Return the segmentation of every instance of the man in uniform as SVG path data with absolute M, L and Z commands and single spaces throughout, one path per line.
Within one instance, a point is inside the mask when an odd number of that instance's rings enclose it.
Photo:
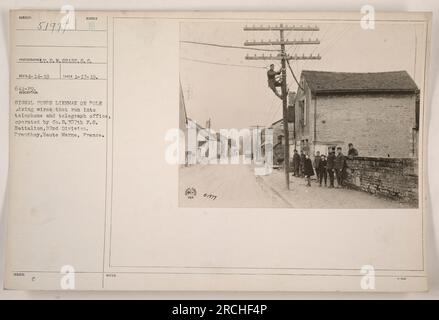
M 279 93 L 278 92 L 276 88 L 281 86 L 281 81 L 277 80 L 276 77 L 277 76 L 281 74 L 281 70 L 277 71 L 274 70 L 274 64 L 272 64 L 271 63 L 270 68 L 267 72 L 268 87 L 276 94 L 276 96 L 282 99 L 282 95 Z
M 334 173 L 335 155 L 335 148 L 331 148 L 329 151 L 329 153 L 327 159 L 327 171 L 329 178 L 330 181 L 329 188 L 334 188 Z
M 320 173 L 319 165 L 321 160 L 320 152 L 318 151 L 317 151 L 314 157 L 314 166 L 317 178 L 317 181 L 319 181 Z
M 346 165 L 346 157 L 343 155 L 341 147 L 337 147 L 337 154 L 335 158 L 334 165 L 337 181 L 338 186 L 336 187 L 340 188 L 343 187 L 343 182 Z
M 299 176 L 300 160 L 301 162 L 300 156 L 297 151 L 298 150 L 294 149 L 293 160 L 293 164 L 294 176 L 299 177 Z
M 351 159 L 358 156 L 358 152 L 356 148 L 355 149 L 352 143 L 349 143 L 348 146 L 349 150 L 348 151 L 348 158 Z

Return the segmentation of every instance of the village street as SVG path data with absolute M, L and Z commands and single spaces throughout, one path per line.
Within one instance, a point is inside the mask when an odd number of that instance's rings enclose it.
M 272 174 L 265 176 L 255 176 L 253 165 L 232 164 L 228 165 L 195 165 L 181 168 L 179 177 L 180 189 L 179 200 L 181 206 L 196 207 L 263 207 L 284 208 L 288 207 L 295 208 L 332 208 L 336 209 L 349 208 L 359 209 L 364 208 L 370 209 L 387 208 L 403 208 L 407 206 L 398 202 L 381 198 L 359 191 L 344 189 L 331 189 L 324 187 L 319 187 L 315 180 L 312 181 L 312 187 L 306 187 L 304 179 L 291 176 L 290 181 L 290 190 L 285 189 L 284 172 L 280 170 L 273 170 Z M 188 196 L 185 192 L 192 187 L 197 193 Z

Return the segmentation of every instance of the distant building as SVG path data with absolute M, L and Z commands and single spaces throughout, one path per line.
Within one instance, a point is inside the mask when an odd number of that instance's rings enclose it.
M 311 154 L 317 151 L 326 154 L 329 147 L 336 146 L 341 146 L 346 154 L 348 147 L 348 143 L 353 143 L 360 156 L 389 157 L 396 158 L 416 157 L 417 152 L 419 121 L 419 90 L 415 83 L 406 71 L 371 73 L 351 73 L 312 71 L 302 71 L 299 88 L 293 105 L 294 111 L 294 142 L 297 149 L 307 151 Z
M 185 130 L 185 129 L 187 125 L 187 115 L 186 111 L 185 102 L 183 91 L 180 83 L 180 87 L 179 106 L 179 126 L 181 130 Z
M 202 127 L 198 122 L 190 118 L 187 118 L 186 133 L 187 137 L 195 140 L 192 146 L 188 138 L 186 140 L 186 163 L 193 164 L 201 163 L 201 160 L 208 161 L 215 159 L 219 160 L 221 156 L 229 158 L 233 155 L 234 156 L 239 155 L 239 141 L 235 141 L 234 137 L 230 137 L 222 135 L 214 130 Z
M 271 124 L 269 128 L 273 130 L 273 163 L 275 164 L 279 163 L 283 163 L 284 159 L 284 146 L 285 142 L 284 137 L 284 130 L 283 119 L 280 119 Z M 290 157 L 292 154 L 292 150 L 295 146 L 292 146 L 293 142 L 293 124 L 289 122 L 289 130 L 290 140 L 289 138 L 290 146 Z
M 189 154 L 187 150 L 188 140 L 188 120 L 186 111 L 185 102 L 183 91 L 180 82 L 180 87 L 179 108 L 179 128 L 184 136 L 185 137 L 180 137 L 179 144 L 179 146 L 180 150 L 184 150 L 185 153 L 184 158 L 184 164 L 188 166 L 188 158 Z
M 187 117 L 187 130 L 194 130 L 194 137 L 190 137 L 196 139 L 195 149 L 188 143 L 186 147 L 186 151 L 190 160 L 189 163 L 191 164 L 198 163 L 200 159 L 209 158 L 209 141 L 217 140 L 216 134 L 211 133 L 209 129 L 204 128 L 195 121 Z M 188 132 L 188 136 L 192 133 Z
M 269 128 L 273 130 L 272 132 L 273 136 L 273 164 L 278 164 L 283 163 L 284 159 L 284 152 L 283 137 L 284 139 L 283 123 L 282 119 L 281 119 L 273 123 L 272 124 Z

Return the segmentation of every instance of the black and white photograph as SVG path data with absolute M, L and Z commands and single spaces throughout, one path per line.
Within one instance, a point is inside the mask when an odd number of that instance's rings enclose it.
M 179 169 L 179 204 L 184 207 L 354 208 L 386 209 L 391 208 L 417 208 L 419 201 L 419 156 L 422 146 L 422 133 L 423 87 L 426 49 L 425 44 L 426 31 L 424 24 L 414 21 L 304 20 L 280 21 L 221 21 L 181 22 L 180 27 L 180 128 L 184 141 L 184 160 Z
M 299 2 L 284 4 L 268 2 L 265 7 L 233 5 L 186 7 L 180 4 L 151 10 L 140 6 L 98 7 L 94 10 L 69 4 L 59 8 L 7 9 L 4 33 L 6 37 L 3 61 L 5 67 L 3 111 L 5 149 L 4 183 L 2 261 L 0 297 L 13 298 L 172 297 L 185 300 L 172 302 L 163 311 L 164 317 L 266 317 L 274 308 L 267 304 L 242 302 L 246 297 L 276 299 L 323 297 L 340 299 L 438 297 L 437 234 L 439 225 L 433 205 L 439 184 L 437 177 L 437 97 L 437 43 L 437 5 L 423 6 L 413 0 L 389 7 L 381 3 L 299 6 Z M 188 302 L 192 297 L 240 300 L 207 306 Z

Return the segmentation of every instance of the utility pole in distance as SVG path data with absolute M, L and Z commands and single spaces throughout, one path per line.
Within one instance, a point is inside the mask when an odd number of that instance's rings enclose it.
M 251 125 L 250 127 L 249 125 L 251 137 L 251 145 L 252 157 L 251 155 L 252 160 L 254 159 L 254 155 L 257 153 L 255 152 L 260 150 L 256 149 L 255 145 L 258 141 L 259 140 L 254 141 L 254 137 L 253 130 L 256 129 L 256 133 L 258 137 L 260 134 L 259 128 L 263 128 L 263 126 L 259 125 Z
M 287 55 L 285 49 L 285 45 L 312 45 L 321 43 L 318 39 L 312 40 L 294 40 L 290 41 L 284 38 L 284 31 L 320 31 L 317 26 L 312 27 L 310 26 L 290 26 L 281 24 L 274 26 L 253 26 L 251 27 L 245 26 L 243 31 L 279 31 L 280 35 L 280 39 L 273 41 L 245 41 L 243 46 L 267 46 L 280 45 L 280 53 L 275 56 L 270 55 L 268 56 L 263 55 L 261 56 L 246 56 L 246 60 L 281 60 L 282 70 L 282 81 L 281 85 L 282 97 L 283 121 L 285 145 L 284 148 L 284 162 L 286 185 L 287 189 L 290 189 L 289 177 L 290 167 L 289 163 L 290 159 L 289 144 L 288 111 L 287 101 L 288 97 L 287 87 L 286 62 L 288 60 L 318 60 L 322 58 L 319 55 L 315 56 L 310 55 L 294 56 Z

